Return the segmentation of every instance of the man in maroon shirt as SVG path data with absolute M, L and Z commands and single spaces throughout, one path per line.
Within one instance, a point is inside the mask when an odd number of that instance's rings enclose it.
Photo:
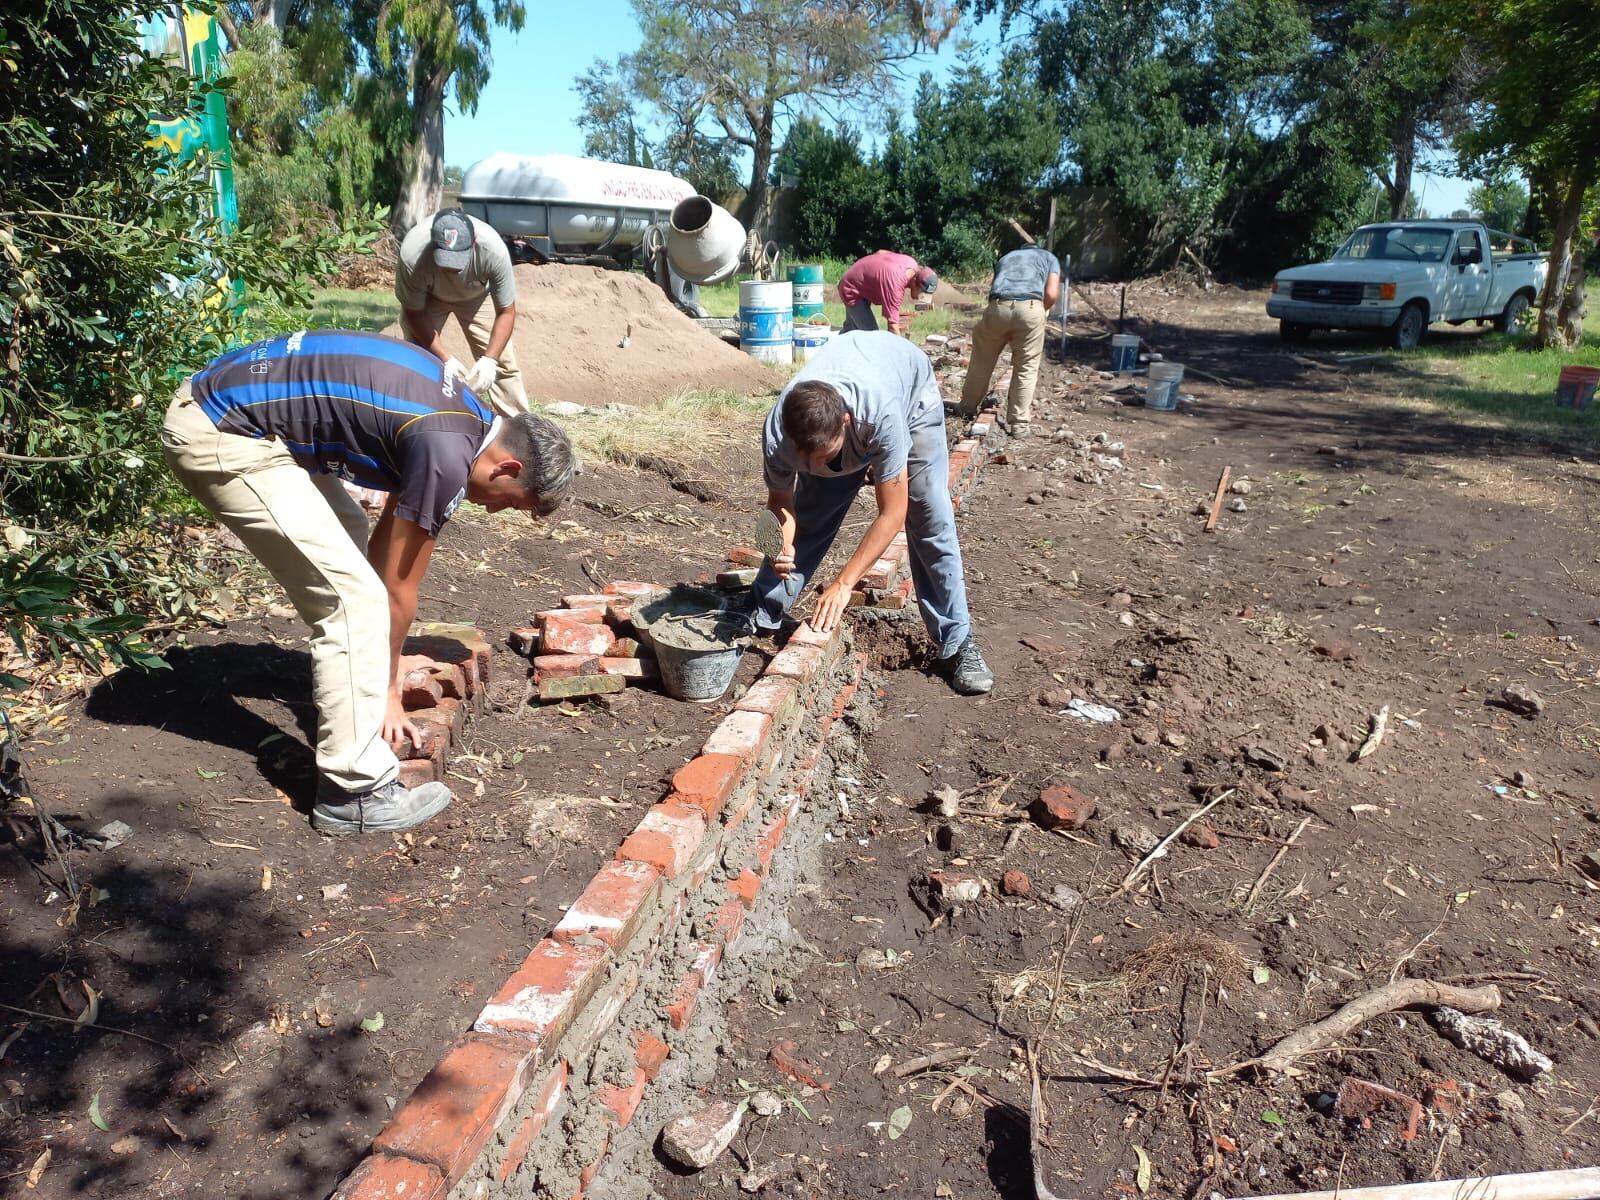
M 878 326 L 872 310 L 872 304 L 880 304 L 888 331 L 898 334 L 907 333 L 910 320 L 902 319 L 900 308 L 908 289 L 913 300 L 925 294 L 931 295 L 938 287 L 938 275 L 931 269 L 920 265 L 910 256 L 887 250 L 879 250 L 860 259 L 847 270 L 839 283 L 839 293 L 848 313 L 842 331 L 876 330 Z

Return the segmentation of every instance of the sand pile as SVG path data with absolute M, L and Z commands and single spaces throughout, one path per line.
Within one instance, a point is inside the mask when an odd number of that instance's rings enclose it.
M 595 407 L 611 402 L 635 404 L 660 398 L 682 388 L 725 389 L 742 394 L 772 392 L 788 378 L 698 327 L 640 274 L 585 266 L 517 265 L 518 311 L 513 343 L 531 404 L 565 400 Z M 443 335 L 448 351 L 469 365 L 473 359 L 458 325 L 451 319 Z M 384 332 L 402 337 L 397 323 Z

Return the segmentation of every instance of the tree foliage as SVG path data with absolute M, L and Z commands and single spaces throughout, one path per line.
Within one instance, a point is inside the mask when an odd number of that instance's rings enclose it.
M 1467 198 L 1468 210 L 1492 229 L 1515 233 L 1523 227 L 1529 205 L 1529 193 L 1521 183 L 1513 179 L 1503 179 L 1475 185 L 1469 192 Z
M 0 614 L 32 622 L 18 597 L 58 591 L 59 575 L 75 579 L 80 604 L 111 606 L 149 579 L 149 541 L 154 507 L 170 486 L 154 435 L 177 381 L 243 332 L 223 281 L 240 281 L 262 301 L 299 296 L 329 247 L 250 228 L 230 232 L 211 216 L 209 166 L 203 157 L 178 165 L 147 142 L 148 113 L 187 111 L 194 102 L 185 73 L 143 53 L 135 18 L 122 0 L 23 0 L 0 17 L 0 417 L 0 502 L 8 556 L 0 573 Z

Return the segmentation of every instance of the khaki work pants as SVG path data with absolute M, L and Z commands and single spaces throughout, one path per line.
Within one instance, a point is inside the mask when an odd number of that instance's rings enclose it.
M 318 708 L 317 767 L 322 777 L 345 792 L 364 792 L 393 780 L 399 771 L 395 755 L 381 733 L 389 693 L 390 617 L 387 590 L 365 557 L 368 519 L 334 474 L 312 474 L 296 462 L 280 441 L 219 432 L 190 394 L 187 382 L 169 407 L 161 436 L 166 461 L 183 485 L 243 542 L 278 582 L 312 632 L 313 697 Z
M 1007 404 L 1007 424 L 1029 422 L 1045 343 L 1047 311 L 1041 300 L 991 300 L 973 334 L 973 346 L 969 368 L 963 387 L 961 408 L 966 415 L 975 415 L 981 407 L 1001 351 L 1010 346 L 1012 375 Z
M 491 297 L 486 294 L 482 300 L 457 303 L 440 300 L 430 295 L 424 310 L 435 327 L 442 331 L 449 318 L 454 317 L 459 324 L 472 351 L 473 360 L 486 354 L 496 312 Z M 525 391 L 512 340 L 508 340 L 498 360 L 497 376 L 489 397 L 482 397 L 500 416 L 510 416 L 529 411 L 529 401 Z M 474 362 L 470 360 L 463 365 L 470 368 Z

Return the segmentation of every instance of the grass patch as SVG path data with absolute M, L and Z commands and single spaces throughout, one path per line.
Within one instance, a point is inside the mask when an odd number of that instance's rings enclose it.
M 1569 351 L 1527 349 L 1524 338 L 1490 332 L 1480 336 L 1440 340 L 1413 351 L 1394 353 L 1395 362 L 1414 376 L 1420 397 L 1466 415 L 1472 420 L 1500 426 L 1565 448 L 1592 447 L 1600 443 L 1600 404 L 1579 411 L 1554 406 L 1559 371 L 1566 365 L 1600 366 L 1600 337 L 1590 333 L 1579 348 Z
M 759 454 L 759 426 L 772 405 L 772 398 L 742 396 L 727 390 L 698 391 L 685 389 L 653 402 L 624 410 L 596 409 L 562 422 L 583 460 L 633 468 L 648 467 L 662 461 L 682 462 L 705 457 L 744 440 Z
M 399 319 L 399 305 L 392 292 L 333 288 L 314 290 L 312 307 L 307 321 L 308 327 L 381 331 Z

